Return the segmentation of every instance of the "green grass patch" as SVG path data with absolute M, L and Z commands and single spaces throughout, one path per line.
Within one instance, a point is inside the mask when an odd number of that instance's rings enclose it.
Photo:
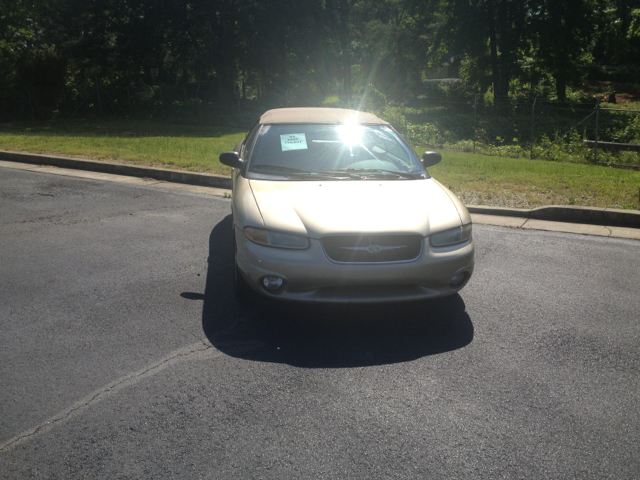
M 247 133 L 241 129 L 228 127 L 176 125 L 147 122 L 127 121 L 87 121 L 74 121 L 9 124 L 0 125 L 0 149 L 86 158 L 112 162 L 161 167 L 219 174 L 228 174 L 231 169 L 219 163 L 218 158 L 221 152 L 232 149 Z
M 242 129 L 229 127 L 188 125 L 122 120 L 75 120 L 70 121 L 22 123 L 0 125 L 0 149 L 86 158 L 114 162 L 161 167 L 219 174 L 228 174 L 230 169 L 220 164 L 218 158 L 220 153 L 231 149 L 247 133 Z M 443 163 L 429 169 L 433 176 L 447 186 L 468 204 L 490 205 L 528 208 L 545 205 L 577 205 L 616 208 L 639 209 L 640 172 L 599 166 L 517 158 L 498 157 L 451 151 L 442 151 Z M 416 146 L 416 150 L 420 155 L 425 148 Z
M 443 161 L 429 170 L 433 176 L 448 187 L 467 204 L 529 208 L 546 205 L 574 205 L 613 208 L 639 209 L 640 172 L 600 166 L 514 158 L 497 157 L 450 151 L 442 151 Z M 424 149 L 419 147 L 415 149 L 420 155 Z

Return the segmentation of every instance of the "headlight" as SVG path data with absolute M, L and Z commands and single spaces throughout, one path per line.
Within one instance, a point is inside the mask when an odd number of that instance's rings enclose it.
M 468 241 L 472 235 L 472 224 L 467 224 L 462 226 L 451 229 L 435 234 L 430 237 L 430 242 L 432 246 L 437 247 L 452 245 Z
M 301 236 L 282 233 L 254 227 L 246 227 L 244 230 L 245 236 L 251 241 L 258 244 L 280 248 L 301 249 L 306 249 L 309 245 L 308 239 Z

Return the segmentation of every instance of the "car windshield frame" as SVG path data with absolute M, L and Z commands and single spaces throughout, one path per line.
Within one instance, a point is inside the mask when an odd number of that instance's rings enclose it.
M 244 145 L 249 153 L 243 175 L 249 179 L 288 181 L 333 180 L 337 181 L 352 180 L 406 180 L 431 178 L 414 151 L 397 131 L 389 125 L 294 123 L 296 124 L 263 124 L 256 126 L 257 132 L 252 131 L 247 138 L 253 136 L 251 145 Z

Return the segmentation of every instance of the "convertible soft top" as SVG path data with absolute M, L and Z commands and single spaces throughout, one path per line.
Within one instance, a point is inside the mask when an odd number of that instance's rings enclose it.
M 389 125 L 389 123 L 370 113 L 347 109 L 333 108 L 283 108 L 266 111 L 260 118 L 260 124 L 297 124 L 301 123 L 316 124 L 341 124 L 352 123 L 364 125 Z

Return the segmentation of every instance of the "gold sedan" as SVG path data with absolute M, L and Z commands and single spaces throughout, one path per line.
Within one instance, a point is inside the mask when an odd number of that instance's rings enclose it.
M 425 152 L 421 160 L 402 137 L 385 121 L 370 113 L 330 108 L 287 108 L 267 111 L 235 150 L 220 155 L 220 162 L 232 167 L 233 189 L 232 201 L 236 291 L 241 294 L 250 288 L 266 296 L 289 300 L 333 302 L 377 302 L 411 300 L 453 295 L 467 284 L 474 268 L 474 247 L 470 214 L 460 200 L 445 187 L 430 176 L 426 169 L 442 160 L 438 152 Z

